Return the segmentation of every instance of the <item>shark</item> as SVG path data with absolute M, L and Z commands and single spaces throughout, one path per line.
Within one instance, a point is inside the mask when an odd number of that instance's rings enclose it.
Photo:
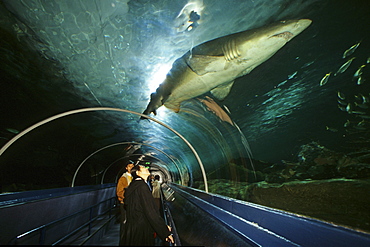
M 213 96 L 219 100 L 224 100 L 229 93 L 236 79 L 249 73 L 255 68 L 269 59 L 288 42 L 307 28 L 313 21 L 309 19 L 298 19 L 282 21 L 257 28 L 235 33 L 221 37 L 205 42 L 194 47 L 173 62 L 172 67 L 164 80 L 150 97 L 150 101 L 143 113 L 144 115 L 157 114 L 157 109 L 163 105 L 168 108 L 176 112 L 180 112 L 180 104 L 184 101 L 201 95 L 210 91 Z

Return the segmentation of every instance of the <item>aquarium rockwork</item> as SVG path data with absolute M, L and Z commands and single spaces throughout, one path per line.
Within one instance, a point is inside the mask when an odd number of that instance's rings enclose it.
M 149 166 L 152 173 L 161 175 L 166 182 L 176 183 L 326 221 L 370 233 L 370 2 L 363 0 L 233 0 L 229 1 L 211 0 L 0 0 L 0 177 L 1 193 L 15 192 L 116 182 L 128 160 Z

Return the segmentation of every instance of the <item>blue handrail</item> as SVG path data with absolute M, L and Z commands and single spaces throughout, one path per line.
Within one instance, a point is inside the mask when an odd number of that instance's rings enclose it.
M 171 214 L 167 204 L 166 202 L 167 200 L 172 201 L 174 200 L 173 194 L 173 190 L 165 183 L 164 182 L 161 186 L 160 192 L 162 209 L 163 211 L 165 223 L 171 227 L 172 229 L 172 234 L 174 239 L 174 243 L 166 243 L 170 246 L 181 246 L 181 243 Z
M 101 216 L 109 212 L 109 217 L 111 217 L 111 211 L 115 206 L 115 202 L 116 198 L 115 196 L 110 198 L 74 213 L 49 223 L 30 230 L 13 238 L 8 244 L 16 244 L 21 239 L 27 236 L 31 236 L 33 234 L 39 233 L 39 244 L 44 246 L 46 237 L 46 231 L 49 227 L 57 225 L 61 223 L 66 220 L 74 218 L 88 211 L 89 211 L 89 220 L 63 237 L 54 242 L 52 245 L 58 244 L 67 239 L 80 230 L 84 227 L 88 226 L 88 237 L 91 233 L 91 224 L 97 219 Z M 98 216 L 93 217 L 93 209 L 104 203 L 108 202 L 109 200 L 109 205 L 108 209 L 97 215 Z
M 221 222 L 230 229 L 249 241 L 258 246 L 337 246 L 370 246 L 370 234 L 341 226 L 300 215 L 256 204 L 205 192 L 203 191 L 171 183 L 171 188 L 179 195 L 183 197 Z

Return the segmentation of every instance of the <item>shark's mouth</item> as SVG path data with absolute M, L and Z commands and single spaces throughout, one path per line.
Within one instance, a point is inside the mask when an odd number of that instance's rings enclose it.
M 289 41 L 289 40 L 293 38 L 294 35 L 290 32 L 288 31 L 284 31 L 286 32 L 279 33 L 271 36 L 270 38 L 274 37 L 283 38 Z

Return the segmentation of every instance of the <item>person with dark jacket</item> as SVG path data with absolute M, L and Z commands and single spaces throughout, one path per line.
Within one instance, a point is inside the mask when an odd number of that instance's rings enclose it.
M 123 241 L 122 245 L 129 246 L 137 245 L 142 246 L 153 246 L 155 242 L 154 233 L 156 233 L 161 239 L 172 243 L 174 242 L 173 237 L 170 231 L 170 227 L 165 224 L 164 220 L 160 215 L 151 192 L 146 181 L 150 173 L 147 167 L 139 165 L 132 168 L 131 173 L 133 179 L 128 188 L 125 189 L 125 194 L 124 203 L 127 213 L 127 218 L 124 230 Z

